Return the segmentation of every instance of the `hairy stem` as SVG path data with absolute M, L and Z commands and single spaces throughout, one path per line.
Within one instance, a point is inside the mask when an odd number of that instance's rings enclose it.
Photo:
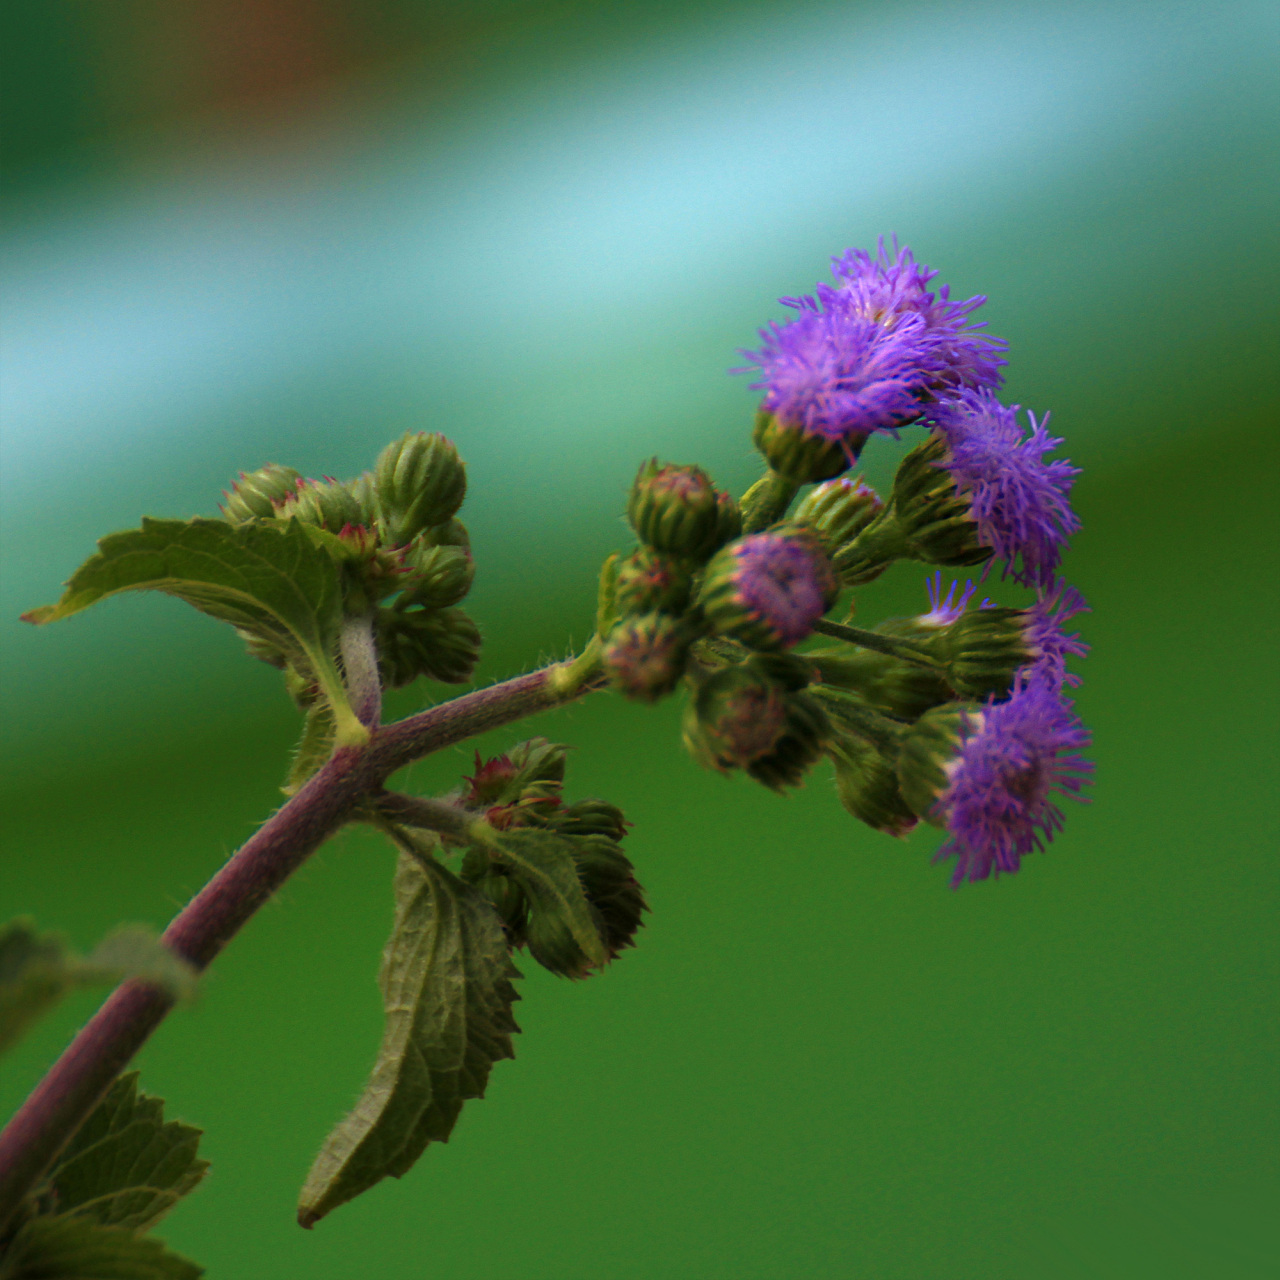
M 564 703 L 601 686 L 598 668 L 573 662 L 551 666 L 463 696 L 392 725 L 374 729 L 367 748 L 342 748 L 232 857 L 168 927 L 162 941 L 199 970 L 206 968 L 235 934 L 327 837 L 355 816 L 394 770 L 459 741 Z M 12 1217 L 113 1082 L 173 1007 L 172 997 L 156 987 L 130 980 L 117 989 L 64 1052 L 0 1135 L 0 1231 Z M 372 725 L 379 715 L 375 696 L 362 682 L 373 647 L 355 633 L 344 637 L 344 655 L 353 701 Z
M 741 500 L 742 526 L 744 534 L 758 532 L 777 522 L 785 515 L 801 486 L 771 469 L 759 481 L 748 490 Z
M 447 801 L 427 797 L 417 797 L 395 792 L 386 792 L 372 797 L 378 812 L 393 822 L 432 831 L 466 844 L 475 838 L 473 829 L 479 820 L 478 815 Z
M 340 650 L 348 694 L 352 708 L 358 720 L 367 728 L 375 728 L 381 721 L 382 690 L 373 631 L 374 617 L 367 613 L 346 618 L 340 634 Z

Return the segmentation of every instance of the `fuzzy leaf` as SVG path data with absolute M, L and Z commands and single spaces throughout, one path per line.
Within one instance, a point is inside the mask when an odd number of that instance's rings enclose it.
M 41 1212 L 88 1218 L 104 1226 L 115 1226 L 137 1231 L 147 1231 L 203 1179 L 209 1164 L 196 1155 L 202 1131 L 178 1121 L 164 1121 L 162 1100 L 137 1091 L 137 1071 L 119 1078 L 58 1159 L 39 1198 Z
M 0 1256 L 0 1280 L 199 1280 L 205 1269 L 167 1249 L 161 1241 L 135 1235 L 128 1229 L 101 1225 L 79 1217 L 39 1217 L 26 1222 Z
M 332 712 L 327 703 L 317 702 L 308 709 L 301 736 L 295 748 L 289 772 L 282 790 L 287 795 L 294 795 L 303 785 L 329 758 L 333 751 L 336 731 Z
M 494 1062 L 514 1056 L 510 1036 L 518 1030 L 511 1011 L 517 996 L 510 979 L 520 976 L 512 965 L 501 923 L 489 903 L 439 864 L 424 864 L 402 853 L 395 880 L 396 916 L 379 975 L 386 1009 L 386 1028 L 375 1068 L 355 1109 L 330 1135 L 314 1163 L 300 1197 L 299 1222 L 306 1228 L 387 1176 L 400 1177 L 410 1169 L 431 1141 L 447 1141 L 465 1099 L 482 1097 Z
M 342 745 L 362 744 L 369 736 L 350 709 L 333 657 L 342 618 L 342 587 L 340 567 L 332 550 L 316 540 L 315 532 L 297 520 L 263 520 L 234 525 L 218 520 L 144 520 L 141 528 L 108 535 L 99 541 L 99 551 L 74 572 L 59 603 L 30 611 L 23 619 L 39 625 L 72 615 L 109 596 L 128 590 L 154 590 L 177 596 L 202 611 L 262 639 L 293 660 L 309 666 L 335 710 Z
M 74 988 L 136 977 L 170 991 L 177 998 L 187 997 L 194 988 L 195 971 L 141 926 L 124 926 L 105 939 L 86 960 L 74 955 L 59 934 L 37 932 L 29 919 L 21 918 L 0 926 L 0 1053 L 16 1042 L 30 1025 Z
M 487 847 L 495 867 L 520 885 L 528 899 L 530 911 L 527 944 L 535 959 L 554 973 L 581 978 L 606 964 L 610 955 L 574 856 L 574 839 L 544 829 L 526 828 L 495 834 Z

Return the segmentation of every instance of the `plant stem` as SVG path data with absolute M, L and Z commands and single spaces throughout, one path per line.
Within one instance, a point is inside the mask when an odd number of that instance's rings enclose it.
M 374 731 L 368 748 L 342 748 L 232 857 L 168 927 L 162 941 L 199 971 L 205 969 L 238 931 L 322 842 L 350 819 L 395 769 L 467 738 L 564 703 L 602 686 L 598 671 L 574 662 L 554 665 L 467 695 Z M 14 1215 L 116 1078 L 173 1007 L 173 998 L 161 989 L 131 980 L 117 989 L 59 1058 L 0 1135 L 0 1231 Z M 372 724 L 378 715 L 374 696 L 364 684 L 365 658 L 357 655 L 362 639 L 344 636 L 344 658 L 355 704 Z
M 428 797 L 417 797 L 395 792 L 386 792 L 372 797 L 377 811 L 395 823 L 432 831 L 466 844 L 474 839 L 473 827 L 481 820 L 477 814 L 450 802 Z
M 374 619 L 371 613 L 347 617 L 342 627 L 339 644 L 348 694 L 352 708 L 358 720 L 367 728 L 377 727 L 381 719 L 382 690 L 373 631 Z
M 940 664 L 921 647 L 911 642 L 884 635 L 880 633 L 853 627 L 820 618 L 814 625 L 815 631 L 935 671 L 940 670 Z
M 742 526 L 744 534 L 757 532 L 780 520 L 786 513 L 801 486 L 770 468 L 759 481 L 748 490 L 741 500 Z

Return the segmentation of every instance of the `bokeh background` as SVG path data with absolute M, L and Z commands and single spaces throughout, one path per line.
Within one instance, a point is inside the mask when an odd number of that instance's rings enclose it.
M 305 1234 L 292 1223 L 295 1193 L 322 1135 L 354 1100 L 380 1037 L 376 960 L 389 923 L 391 852 L 355 830 L 331 842 L 247 929 L 141 1057 L 144 1085 L 206 1131 L 212 1177 L 161 1233 L 227 1280 L 371 1276 L 651 1280 L 662 1276 L 920 1280 L 1274 1276 L 1277 1260 L 1276 494 L 1280 390 L 1280 12 L 1273 3 L 983 0 L 962 4 L 716 0 L 9 0 L 4 9 L 3 384 L 3 916 L 29 912 L 86 948 L 122 919 L 161 925 L 272 809 L 296 719 L 271 670 L 244 659 L 230 632 L 164 598 L 132 597 L 38 634 L 13 619 L 50 598 L 101 533 L 156 515 L 210 514 L 235 471 L 279 460 L 313 474 L 353 474 L 407 427 L 445 430 L 468 458 L 486 681 L 564 653 L 589 627 L 595 566 L 628 539 L 619 512 L 641 457 L 696 461 L 739 490 L 753 478 L 747 381 L 725 375 L 783 295 L 811 288 L 833 253 L 895 231 L 959 293 L 987 292 L 992 330 L 1010 339 L 1009 398 L 1047 410 L 1084 471 L 1070 572 L 1094 604 L 1080 708 L 1096 732 L 1094 802 L 1016 876 L 950 893 L 928 834 L 898 844 L 845 817 L 824 774 L 788 800 L 698 771 L 678 748 L 678 707 L 636 708 L 607 695 L 528 726 L 575 744 L 570 791 L 616 800 L 636 823 L 627 843 L 654 905 L 641 945 L 600 978 L 570 986 L 527 964 L 517 1062 L 501 1064 L 446 1146 Z M 0 1111 L 12 1109 L 98 1001 L 92 992 L 70 1002 L 0 1066 Z M 916 609 L 923 573 L 902 569 L 862 594 L 862 619 Z M 461 750 L 416 766 L 411 785 L 443 789 L 469 761 Z M 883 441 L 867 452 L 871 479 L 885 481 L 897 454 Z M 403 713 L 448 693 L 424 684 L 394 702 Z

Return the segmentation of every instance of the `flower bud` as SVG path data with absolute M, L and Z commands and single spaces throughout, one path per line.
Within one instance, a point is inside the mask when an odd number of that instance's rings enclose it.
M 858 693 L 875 709 L 899 719 L 912 721 L 929 709 L 954 698 L 953 690 L 940 674 L 925 667 L 870 650 L 851 648 L 846 652 L 810 655 L 825 684 Z
M 713 628 L 754 648 L 766 650 L 786 648 L 805 638 L 836 599 L 840 585 L 816 534 L 806 526 L 790 524 L 739 539 L 718 552 L 707 567 L 699 603 Z
M 699 763 L 722 772 L 745 767 L 774 751 L 788 727 L 786 695 L 782 689 L 744 664 L 720 669 L 702 682 L 686 708 L 683 733 L 685 746 Z
M 665 614 L 651 613 L 623 619 L 612 629 L 604 646 L 603 663 L 615 687 L 630 697 L 643 702 L 654 702 L 674 690 L 685 671 L 692 635 L 690 628 L 681 620 Z
M 462 683 L 469 679 L 479 658 L 481 637 L 473 621 L 460 609 L 429 610 L 397 603 L 394 607 L 377 609 L 376 618 L 376 640 L 384 683 L 392 687 L 400 687 L 423 675 L 444 683 Z
M 1003 696 L 1010 690 L 1017 670 L 1033 659 L 1026 635 L 1027 611 L 1001 607 L 970 609 L 950 625 L 936 643 L 946 655 L 948 679 L 957 693 L 966 698 L 981 700 L 991 695 Z
M 634 875 L 634 867 L 613 840 L 599 835 L 579 836 L 572 841 L 572 855 L 580 882 L 591 909 L 591 913 L 608 958 L 613 959 L 621 950 L 634 945 L 634 936 L 642 922 L 642 915 L 648 908 L 641 888 Z
M 410 432 L 383 450 L 375 464 L 374 483 L 387 537 L 393 545 L 404 545 L 424 530 L 447 522 L 462 504 L 466 490 L 465 467 L 453 444 L 442 435 Z
M 271 518 L 275 513 L 275 505 L 294 494 L 297 482 L 302 479 L 301 474 L 292 468 L 271 464 L 250 473 L 241 473 L 222 505 L 224 516 L 231 524 L 239 524 L 254 518 Z
M 901 792 L 898 777 L 892 761 L 872 744 L 845 736 L 829 751 L 835 767 L 837 793 L 842 804 L 849 813 L 873 828 L 897 837 L 904 837 L 918 824 L 919 818 L 908 806 Z
M 717 492 L 717 517 L 716 544 L 717 548 L 739 537 L 742 531 L 742 513 L 737 503 L 729 493 Z
M 444 546 L 454 546 L 470 550 L 470 537 L 465 525 L 455 517 L 439 525 L 427 529 L 417 536 L 425 545 Z
M 903 554 L 927 563 L 954 566 L 979 564 L 991 557 L 991 548 L 980 545 L 978 525 L 971 516 L 971 501 L 959 494 L 954 479 L 944 466 L 947 453 L 945 440 L 932 434 L 928 440 L 910 451 L 903 459 L 894 480 L 892 503 L 894 520 L 904 544 Z
M 413 602 L 433 610 L 459 603 L 468 593 L 474 577 L 474 562 L 467 551 L 459 547 L 430 545 L 420 534 L 401 553 L 404 592 Z
M 959 753 L 962 733 L 973 733 L 980 729 L 983 714 L 978 705 L 952 702 L 934 708 L 922 715 L 904 734 L 897 763 L 897 769 L 902 795 L 912 810 L 933 825 L 942 826 L 945 822 L 936 811 L 937 802 L 949 785 L 948 767 Z
M 820 704 L 808 694 L 801 692 L 786 695 L 786 723 L 784 731 L 772 750 L 746 766 L 747 774 L 774 791 L 781 792 L 788 786 L 800 786 L 807 771 L 819 760 L 831 741 L 833 730 L 829 719 Z
M 294 493 L 276 506 L 275 513 L 280 520 L 295 517 L 307 523 L 321 527 L 334 534 L 339 534 L 347 525 L 358 526 L 364 517 L 359 502 L 348 487 L 334 480 L 327 478 L 321 481 L 299 479 L 296 483 Z
M 565 807 L 552 817 L 550 825 L 564 835 L 603 836 L 615 842 L 624 839 L 629 825 L 622 811 L 608 802 L 597 799 L 589 799 Z
M 661 464 L 654 458 L 642 465 L 633 484 L 628 502 L 627 515 L 640 540 L 657 550 L 701 560 L 715 549 L 721 517 L 718 495 L 709 476 L 699 467 Z
M 793 520 L 815 529 L 831 552 L 850 542 L 883 510 L 884 504 L 878 494 L 859 477 L 833 479 L 817 486 L 806 495 L 794 512 Z
M 865 437 L 848 450 L 840 441 L 809 431 L 801 424 L 784 422 L 765 409 L 757 411 L 753 441 L 774 471 L 797 484 L 815 483 L 836 477 L 849 469 Z
M 693 576 L 692 564 L 688 561 L 656 551 L 649 547 L 641 547 L 618 563 L 615 584 L 615 610 L 621 615 L 652 612 L 681 613 L 688 604 Z

